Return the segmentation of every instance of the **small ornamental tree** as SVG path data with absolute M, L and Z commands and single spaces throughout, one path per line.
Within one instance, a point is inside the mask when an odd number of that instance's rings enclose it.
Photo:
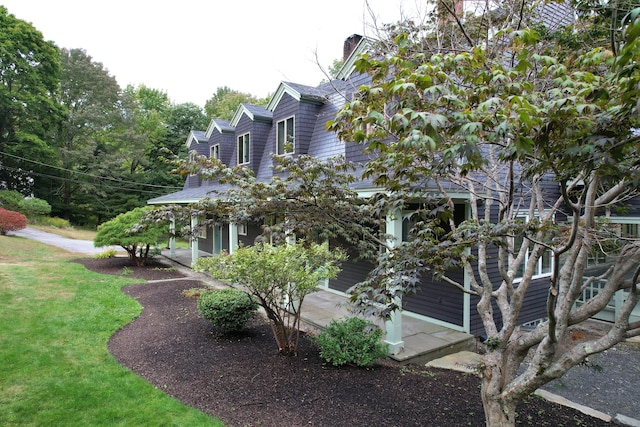
M 145 215 L 151 208 L 137 208 L 128 212 L 121 214 L 109 221 L 102 224 L 98 227 L 97 233 L 94 239 L 94 246 L 99 247 L 110 245 L 118 245 L 124 248 L 127 252 L 130 259 L 138 266 L 144 266 L 150 254 L 150 248 L 156 245 L 168 236 L 169 231 L 167 224 L 158 223 L 143 221 Z
M 342 252 L 334 250 L 330 252 L 327 244 L 309 244 L 299 241 L 295 243 L 276 246 L 264 243 L 248 247 L 242 247 L 230 254 L 223 253 L 215 257 L 199 259 L 194 266 L 195 270 L 209 273 L 215 277 L 243 287 L 265 311 L 274 335 L 280 353 L 291 356 L 296 355 L 298 346 L 302 304 L 305 297 L 310 293 L 315 291 L 319 282 L 336 276 L 339 271 L 338 263 L 345 258 Z
M 18 230 L 23 229 L 27 226 L 27 221 L 26 217 L 22 214 L 18 212 L 12 211 L 6 209 L 0 208 L 0 235 L 6 235 L 8 231 L 14 231 Z

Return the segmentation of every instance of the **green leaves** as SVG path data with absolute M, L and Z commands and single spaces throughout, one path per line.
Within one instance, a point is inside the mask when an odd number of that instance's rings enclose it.
M 275 246 L 265 243 L 261 243 L 248 247 L 240 247 L 230 254 L 224 253 L 211 258 L 200 258 L 193 267 L 197 271 L 204 271 L 235 286 L 242 286 L 265 311 L 273 327 L 274 335 L 280 352 L 293 356 L 297 350 L 299 322 L 302 304 L 305 296 L 316 290 L 321 281 L 336 277 L 339 271 L 339 263 L 345 259 L 345 255 L 337 248 L 329 249 L 328 244 L 308 244 L 302 241 L 297 242 Z

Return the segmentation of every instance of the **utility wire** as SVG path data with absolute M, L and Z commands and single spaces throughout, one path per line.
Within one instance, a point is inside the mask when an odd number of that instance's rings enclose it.
M 146 193 L 156 195 L 161 194 L 160 189 L 156 190 L 148 190 L 125 187 L 120 186 L 101 183 L 101 185 L 107 188 L 112 189 L 124 190 L 134 192 Z M 76 180 L 69 178 L 41 173 L 30 171 L 28 171 L 29 174 L 43 177 L 65 181 L 74 183 L 79 184 L 90 184 L 86 181 Z M 1 169 L 17 172 L 27 172 L 23 169 L 5 166 L 0 165 L 0 171 Z M 177 187 L 162 187 L 165 188 L 179 188 Z M 137 185 L 139 184 L 132 182 L 132 183 Z M 141 183 L 139 185 L 146 185 Z
M 183 187 L 157 185 L 155 184 L 139 183 L 139 182 L 123 180 L 109 177 L 105 177 L 83 172 L 76 171 L 56 166 L 51 165 L 41 162 L 17 156 L 4 152 L 0 151 L 0 154 L 14 158 L 43 166 L 68 172 L 87 176 L 101 180 L 110 180 L 119 183 L 140 185 L 148 187 L 152 187 L 161 189 L 174 190 L 181 190 Z

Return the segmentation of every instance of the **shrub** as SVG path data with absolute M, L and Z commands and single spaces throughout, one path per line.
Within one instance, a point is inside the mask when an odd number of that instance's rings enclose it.
M 51 208 L 50 204 L 46 201 L 42 199 L 31 197 L 23 199 L 21 212 L 23 212 L 28 218 L 32 218 L 49 215 L 51 212 Z
M 254 316 L 257 310 L 257 304 L 251 299 L 249 295 L 239 289 L 229 288 L 230 289 L 213 290 L 202 294 L 198 299 L 198 310 L 200 314 L 214 326 L 220 328 L 224 333 L 239 331 L 243 330 L 247 321 Z
M 18 230 L 23 229 L 27 226 L 27 220 L 25 216 L 21 213 L 8 210 L 0 208 L 0 235 L 6 235 L 8 231 L 14 231 Z
M 53 227 L 60 228 L 68 228 L 71 226 L 68 220 L 61 218 L 55 217 L 42 216 L 35 219 L 34 223 Z
M 108 249 L 95 255 L 94 258 L 99 259 L 106 259 L 113 258 L 117 256 L 117 251 L 114 249 Z
M 316 337 L 316 341 L 320 348 L 320 356 L 326 361 L 336 366 L 352 364 L 362 367 L 372 366 L 376 360 L 386 356 L 388 345 L 381 343 L 382 331 L 377 325 L 360 318 L 353 317 L 338 321 L 334 320 Z
M 336 277 L 339 271 L 338 263 L 345 259 L 344 253 L 338 249 L 330 251 L 327 244 L 308 244 L 300 240 L 293 243 L 275 246 L 265 243 L 260 243 L 253 246 L 239 248 L 230 254 L 223 253 L 212 257 L 198 259 L 194 266 L 194 270 L 209 273 L 215 278 L 227 281 L 233 285 L 242 285 L 264 310 L 269 321 L 280 353 L 291 356 L 296 356 L 300 333 L 301 309 L 305 296 L 316 290 L 319 283 L 324 280 Z
M 0 190 L 0 207 L 1 207 L 7 210 L 21 212 L 24 199 L 23 195 L 17 191 L 13 190 Z

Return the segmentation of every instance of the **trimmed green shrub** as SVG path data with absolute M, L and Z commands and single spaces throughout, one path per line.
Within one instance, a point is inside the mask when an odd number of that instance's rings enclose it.
M 11 211 L 21 212 L 24 199 L 23 195 L 17 191 L 13 190 L 0 190 L 0 207 L 5 209 Z
M 316 337 L 316 343 L 320 346 L 320 357 L 335 366 L 339 366 L 347 364 L 354 364 L 360 367 L 368 367 L 373 365 L 375 361 L 387 355 L 388 345 L 381 342 L 382 330 L 372 322 L 357 317 L 353 317 L 338 321 L 334 320 Z
M 6 235 L 8 231 L 13 231 L 20 230 L 26 228 L 27 224 L 27 220 L 24 215 L 18 212 L 12 211 L 2 208 L 0 208 L 0 235 Z
M 22 202 L 22 207 L 21 212 L 23 213 L 30 219 L 37 217 L 49 215 L 52 209 L 49 203 L 42 199 L 31 197 L 26 197 Z
M 258 307 L 256 303 L 251 299 L 249 295 L 238 289 L 231 288 L 227 289 L 207 291 L 198 297 L 198 310 L 202 317 L 207 320 L 215 327 L 221 329 L 224 333 L 235 332 L 243 330 L 247 321 L 255 315 Z

